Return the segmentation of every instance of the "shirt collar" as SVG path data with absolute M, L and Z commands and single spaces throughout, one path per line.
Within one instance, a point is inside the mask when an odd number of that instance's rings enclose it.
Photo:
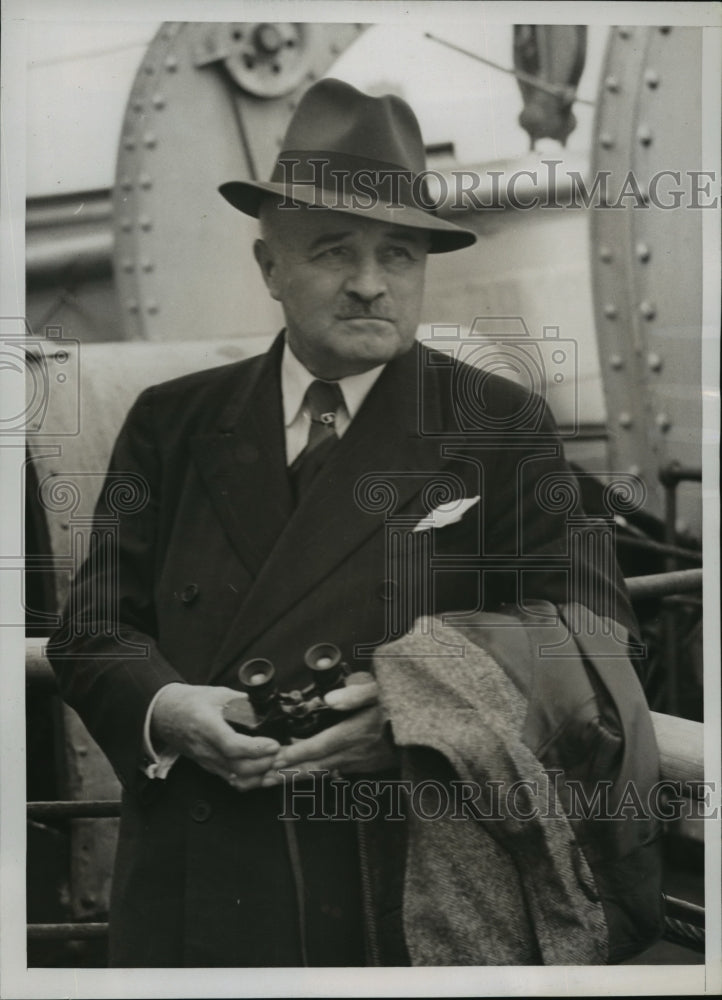
M 316 379 L 297 358 L 286 341 L 284 345 L 281 363 L 281 383 L 285 426 L 289 427 L 299 415 L 308 386 Z M 361 373 L 348 376 L 338 380 L 350 420 L 354 418 L 370 390 L 386 365 L 380 365 Z

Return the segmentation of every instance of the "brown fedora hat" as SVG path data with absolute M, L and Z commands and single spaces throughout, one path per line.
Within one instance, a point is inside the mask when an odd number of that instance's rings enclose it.
M 436 216 L 427 188 L 424 146 L 416 116 L 408 104 L 394 95 L 372 97 L 339 80 L 327 78 L 310 87 L 303 96 L 289 126 L 269 182 L 233 181 L 222 184 L 218 190 L 231 205 L 248 215 L 257 217 L 261 202 L 270 194 L 280 196 L 284 205 L 305 204 L 352 213 L 394 224 L 428 231 L 431 239 L 430 252 L 437 253 L 465 248 L 476 241 L 475 233 Z

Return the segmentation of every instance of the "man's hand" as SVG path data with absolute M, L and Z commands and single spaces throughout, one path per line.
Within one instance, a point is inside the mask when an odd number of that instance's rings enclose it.
M 378 703 L 378 686 L 373 682 L 365 684 L 348 686 L 328 693 L 325 698 L 327 704 L 343 713 L 355 712 L 347 718 L 342 717 L 337 724 L 309 738 L 295 741 L 292 745 L 283 747 L 273 761 L 272 768 L 261 783 L 264 787 L 279 783 L 284 779 L 278 770 L 287 768 L 304 774 L 314 770 L 339 770 L 343 772 L 374 771 L 392 767 L 397 763 L 397 754 L 391 742 L 383 736 L 384 715 Z
M 162 689 L 155 703 L 151 720 L 151 738 L 155 748 L 160 746 L 187 756 L 208 771 L 221 777 L 241 792 L 260 786 L 280 748 L 278 742 L 272 739 L 251 737 L 237 733 L 223 718 L 223 708 L 230 700 L 245 697 L 230 688 L 172 683 Z

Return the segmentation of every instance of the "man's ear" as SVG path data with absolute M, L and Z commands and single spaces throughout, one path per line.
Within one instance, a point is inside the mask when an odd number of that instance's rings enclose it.
M 262 274 L 264 282 L 274 300 L 280 301 L 280 291 L 277 280 L 276 260 L 272 250 L 266 242 L 262 239 L 258 237 L 253 244 L 253 252 Z

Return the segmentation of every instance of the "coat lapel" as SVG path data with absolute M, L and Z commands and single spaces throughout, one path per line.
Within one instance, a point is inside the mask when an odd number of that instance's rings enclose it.
M 279 367 L 284 338 L 280 336 L 263 359 L 246 390 L 226 405 L 215 431 L 192 438 L 191 447 L 195 463 L 208 491 L 217 515 L 237 553 L 253 578 L 257 577 L 291 515 L 292 502 L 285 460 L 285 436 L 282 412 Z
M 211 667 L 210 680 L 219 675 L 258 636 L 319 583 L 375 531 L 383 530 L 386 514 L 400 511 L 428 482 L 429 476 L 445 464 L 438 441 L 421 435 L 419 431 L 419 347 L 390 363 L 372 390 L 341 441 L 280 532 Z M 370 512 L 358 499 L 359 481 L 372 473 L 388 480 L 395 495 L 391 511 Z M 423 395 L 429 426 L 440 427 L 438 394 Z M 264 502 L 267 498 L 262 494 L 256 499 Z M 276 504 L 270 495 L 267 502 Z

